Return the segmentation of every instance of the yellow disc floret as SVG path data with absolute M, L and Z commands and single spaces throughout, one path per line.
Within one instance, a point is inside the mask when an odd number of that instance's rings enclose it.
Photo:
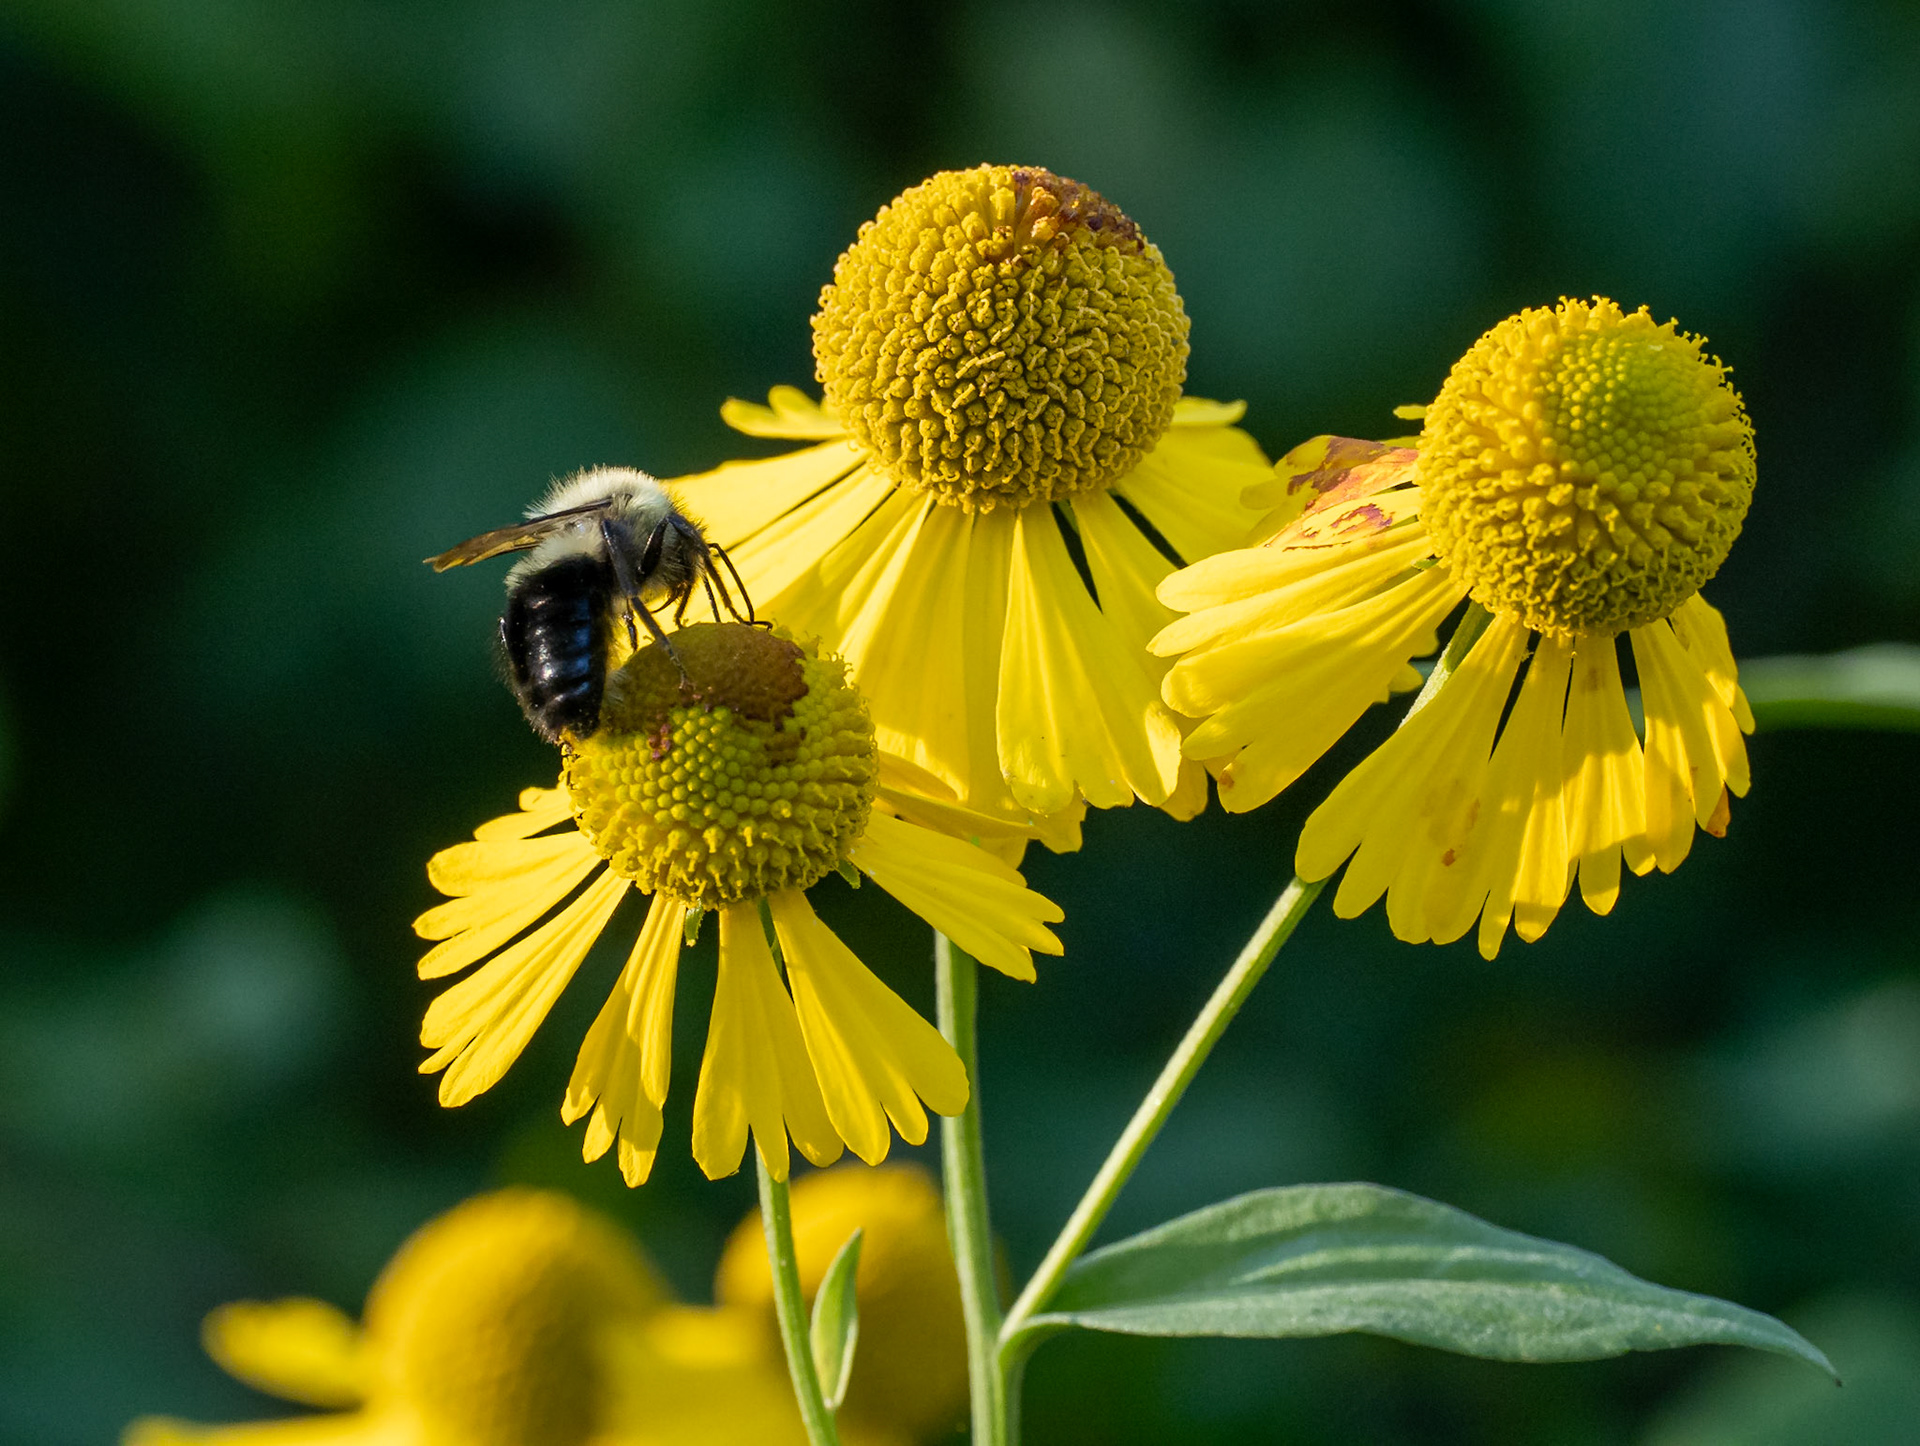
M 1108 486 L 1133 467 L 1166 429 L 1186 375 L 1188 323 L 1168 266 L 1131 220 L 1093 190 L 1041 168 L 983 166 L 935 175 L 885 206 L 840 259 L 813 320 L 816 369 L 829 404 L 899 483 L 971 510 L 1024 505 Z
M 761 628 L 729 623 L 687 626 L 672 636 L 684 673 L 657 643 L 639 651 L 608 678 L 598 731 L 571 750 L 564 775 L 578 825 L 617 874 L 694 907 L 714 908 L 810 885 L 835 868 L 866 827 L 877 765 L 873 726 L 839 659 L 821 657 Z
M 383 1372 L 375 1390 L 411 1410 L 424 1446 L 580 1446 L 595 1435 L 606 1390 L 601 1333 L 611 1322 L 641 1316 L 664 1298 L 663 1288 L 617 1230 L 564 1196 L 529 1190 L 509 1190 L 471 1200 L 423 1228 L 399 1252 L 374 1287 L 366 1311 L 367 1333 Z
M 1737 536 L 1752 496 L 1756 467 L 1751 425 L 1722 365 L 1703 354 L 1701 339 L 1653 322 L 1645 308 L 1628 315 L 1609 300 L 1526 310 L 1493 328 L 1456 364 L 1425 418 L 1418 465 L 1423 515 L 1442 559 L 1488 609 L 1513 615 L 1537 631 L 1598 635 L 1640 626 L 1667 615 L 1716 573 Z

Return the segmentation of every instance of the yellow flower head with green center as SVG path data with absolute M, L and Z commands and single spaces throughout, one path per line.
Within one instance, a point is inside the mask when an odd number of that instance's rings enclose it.
M 1139 462 L 1168 428 L 1186 371 L 1188 322 L 1166 261 L 1126 215 L 1092 189 L 1040 168 L 988 165 L 936 175 L 886 205 L 839 260 L 813 321 L 815 365 L 829 406 L 900 483 L 966 509 L 1016 508 L 1110 486 Z
M 1750 778 L 1742 734 L 1753 728 L 1722 619 L 1696 592 L 1725 558 L 1753 493 L 1753 435 L 1723 367 L 1704 358 L 1699 340 L 1601 300 L 1522 312 L 1493 329 L 1458 363 L 1425 416 L 1423 435 L 1391 444 L 1322 436 L 1296 447 L 1245 500 L 1270 511 L 1248 546 L 1209 558 L 1166 579 L 1159 598 L 1185 613 L 1150 645 L 1174 662 L 1164 682 L 1169 705 L 1202 720 L 1185 741 L 1188 755 L 1213 761 L 1226 809 L 1256 808 L 1298 778 L 1374 703 L 1423 685 L 1411 660 L 1439 648 L 1439 629 L 1469 596 L 1476 600 L 1400 729 L 1344 779 L 1306 822 L 1294 865 L 1302 878 L 1319 881 L 1347 864 L 1333 907 L 1350 918 L 1385 896 L 1392 931 L 1407 942 L 1457 939 L 1478 920 L 1480 950 L 1491 958 L 1510 925 L 1527 942 L 1543 935 L 1577 876 L 1584 901 L 1599 914 L 1614 906 L 1622 871 L 1674 870 L 1689 852 L 1696 827 L 1719 836 Z M 1645 724 L 1636 730 L 1621 680 L 1617 636 L 1630 636 Z
M 1139 799 L 1184 819 L 1205 807 L 1206 772 L 1180 755 L 1185 721 L 1160 701 L 1161 665 L 1144 645 L 1172 617 L 1153 592 L 1175 563 L 1239 545 L 1259 516 L 1240 497 L 1269 474 L 1266 458 L 1236 423 L 1245 408 L 1182 396 L 1189 324 L 1165 260 L 1118 207 L 1087 186 L 1037 167 L 987 165 L 939 174 L 905 191 L 860 229 L 823 291 L 812 334 L 824 404 L 777 386 L 764 406 L 729 400 L 721 415 L 745 434 L 804 442 L 799 449 L 668 481 L 669 491 L 729 553 L 756 605 L 840 655 L 868 704 L 878 746 L 900 782 L 933 807 L 953 806 L 1062 850 L 1077 848 L 1084 807 L 1120 807 Z
M 369 1295 L 363 1328 L 330 1304 L 310 1299 L 232 1303 L 211 1313 L 202 1332 L 208 1352 L 227 1372 L 262 1391 L 333 1414 L 214 1427 L 150 1417 L 129 1427 L 124 1446 L 281 1446 L 294 1441 L 354 1446 L 577 1446 L 648 1442 L 664 1446 L 806 1446 L 769 1308 L 725 1303 L 711 1309 L 674 1302 L 631 1237 L 566 1196 L 525 1188 L 473 1198 L 423 1227 L 401 1247 Z M 821 1212 L 796 1189 L 794 1224 L 803 1235 Z M 848 1440 L 899 1441 L 899 1422 L 876 1422 L 873 1435 Z M 945 1288 L 956 1290 L 950 1261 Z
M 1701 339 L 1653 322 L 1645 308 L 1628 315 L 1609 300 L 1526 310 L 1488 331 L 1455 366 L 1427 414 L 1419 443 L 1422 514 L 1439 554 L 1478 601 L 1539 631 L 1563 634 L 1615 633 L 1663 618 L 1713 576 L 1729 552 L 1751 500 L 1756 471 L 1752 427 L 1722 365 L 1703 356 Z
M 816 916 L 804 891 L 831 871 L 869 878 L 980 961 L 1018 978 L 1033 978 L 1032 950 L 1059 953 L 1056 906 L 1028 890 L 1015 867 L 952 832 L 1005 839 L 1002 822 L 939 805 L 887 781 L 900 765 L 876 748 L 865 705 L 840 662 L 810 644 L 741 623 L 692 625 L 673 634 L 677 662 L 656 642 L 609 673 L 598 731 L 569 749 L 560 788 L 524 791 L 519 812 L 493 820 L 429 861 L 429 879 L 449 900 L 419 917 L 416 932 L 438 942 L 419 963 L 424 979 L 479 966 L 429 1004 L 421 1033 L 445 1105 L 463 1104 L 502 1078 L 634 886 L 653 895 L 625 966 L 583 1044 L 561 1109 L 566 1122 L 588 1119 L 583 1154 L 592 1161 L 614 1147 L 628 1183 L 644 1181 L 657 1154 L 671 1069 L 672 1017 L 680 954 L 708 910 L 719 915 L 713 1010 L 694 1103 L 693 1154 L 712 1178 L 738 1170 L 750 1131 L 772 1174 L 786 1178 L 789 1137 L 814 1163 L 829 1163 L 847 1147 L 872 1164 L 887 1155 L 893 1130 L 917 1145 L 927 1136 L 927 1112 L 957 1114 L 969 1094 L 964 1068 L 938 1032 L 875 976 Z
M 570 751 L 563 774 L 578 826 L 616 874 L 692 907 L 713 908 L 813 884 L 833 870 L 865 827 L 873 797 L 878 762 L 871 723 L 839 660 L 809 656 L 795 643 L 761 629 L 702 623 L 677 632 L 674 645 L 688 673 L 656 647 L 643 650 L 609 678 L 598 731 Z

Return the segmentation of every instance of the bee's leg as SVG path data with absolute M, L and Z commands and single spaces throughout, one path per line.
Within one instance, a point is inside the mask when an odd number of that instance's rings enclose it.
M 633 577 L 626 551 L 615 544 L 607 521 L 603 518 L 600 524 L 601 537 L 613 573 L 616 588 L 622 598 L 624 615 L 630 647 L 637 650 L 639 645 L 635 615 L 636 611 L 647 617 L 650 625 L 653 621 L 640 602 L 638 581 Z
M 636 603 L 635 608 L 653 638 L 663 649 L 679 673 L 683 684 L 689 684 L 691 680 L 683 663 L 669 638 L 651 611 Z
M 709 551 L 720 559 L 726 568 L 745 605 L 744 615 L 729 591 L 724 580 L 715 575 L 714 580 L 717 584 L 729 612 L 735 619 L 759 626 L 770 627 L 772 623 L 759 621 L 755 615 L 751 598 L 735 566 L 725 549 L 716 544 L 709 544 Z
M 720 606 L 715 593 L 714 576 L 710 565 L 700 568 L 700 577 L 714 621 L 718 623 L 722 621 Z

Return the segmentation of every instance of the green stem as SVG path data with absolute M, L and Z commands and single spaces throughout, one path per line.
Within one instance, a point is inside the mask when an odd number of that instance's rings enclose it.
M 970 1093 L 963 1113 L 941 1121 L 941 1144 L 948 1233 L 957 1268 L 967 1332 L 973 1446 L 1004 1446 L 1010 1439 L 1005 1383 L 1001 1375 L 998 1348 L 1002 1312 L 996 1283 L 983 1154 L 976 1037 L 977 964 L 939 932 L 934 933 L 938 1026 L 966 1068 Z
M 1002 1362 L 1010 1368 L 1024 1352 L 1021 1329 L 1047 1306 L 1068 1270 L 1096 1232 L 1123 1187 L 1203 1063 L 1326 882 L 1307 883 L 1295 877 L 1280 895 L 1175 1049 L 1037 1269 L 1006 1316 L 1000 1331 Z
M 755 1147 L 761 1214 L 772 1274 L 777 1321 L 793 1386 L 810 1446 L 839 1446 L 839 1436 L 818 1379 L 810 1345 L 808 1315 L 803 1301 L 791 1223 L 788 1186 L 785 1180 L 774 1180 Z

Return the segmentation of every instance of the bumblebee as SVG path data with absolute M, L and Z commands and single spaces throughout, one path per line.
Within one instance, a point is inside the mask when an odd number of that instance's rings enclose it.
M 642 624 L 678 667 L 680 660 L 654 612 L 671 604 L 677 628 L 697 588 L 703 589 L 716 621 L 723 611 L 740 622 L 756 622 L 744 586 L 723 549 L 710 542 L 655 478 L 633 469 L 601 467 L 558 482 L 522 522 L 483 533 L 425 561 L 438 572 L 509 552 L 531 551 L 507 573 L 507 604 L 500 621 L 500 640 L 513 692 L 534 731 L 554 744 L 590 736 L 598 725 L 616 613 L 624 623 L 630 645 L 637 647 Z

